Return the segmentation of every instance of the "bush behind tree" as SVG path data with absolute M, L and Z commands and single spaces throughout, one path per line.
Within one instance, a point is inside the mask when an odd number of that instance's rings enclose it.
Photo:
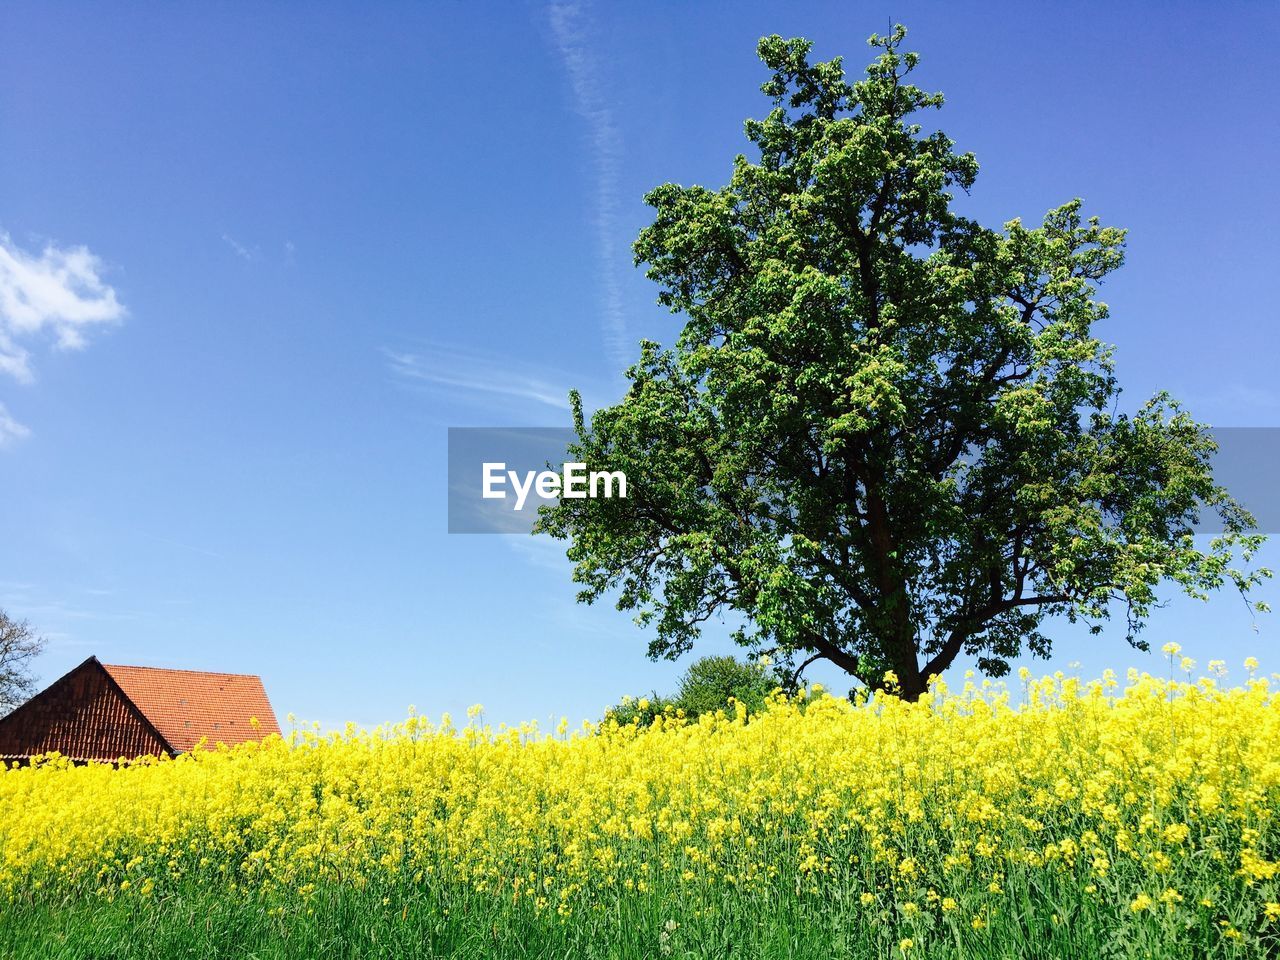
M 705 656 L 692 664 L 681 679 L 674 702 L 690 717 L 728 707 L 731 700 L 743 703 L 752 714 L 764 709 L 769 694 L 780 686 L 779 678 L 762 662 L 745 662 L 732 656 Z
M 735 702 L 742 703 L 751 715 L 766 709 L 771 694 L 780 688 L 789 689 L 788 678 L 775 671 L 767 660 L 744 661 L 728 655 L 702 657 L 693 663 L 681 677 L 674 696 L 659 695 L 656 691 L 645 697 L 626 697 L 605 712 L 604 721 L 614 720 L 621 725 L 635 723 L 646 727 L 658 717 L 670 714 L 693 719 L 707 713 L 731 709 Z

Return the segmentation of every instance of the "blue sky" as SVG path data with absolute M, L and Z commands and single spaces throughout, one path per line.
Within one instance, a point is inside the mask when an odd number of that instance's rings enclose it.
M 1089 211 L 1131 229 L 1129 265 L 1106 286 L 1120 375 L 1133 402 L 1166 387 L 1214 426 L 1278 426 L 1276 267 L 1280 8 L 1273 4 L 717 4 L 222 4 L 211 6 L 6 3 L 0 18 L 0 609 L 28 618 L 52 640 L 37 670 L 48 681 L 84 659 L 261 673 L 278 711 L 328 723 L 397 719 L 411 703 L 430 715 L 482 701 L 493 720 L 592 716 L 620 694 L 670 686 L 681 666 L 645 661 L 643 635 L 611 607 L 579 608 L 557 546 L 522 537 L 446 535 L 444 460 L 447 426 L 564 426 L 570 385 L 598 404 L 619 396 L 619 375 L 642 336 L 669 341 L 678 327 L 630 261 L 629 244 L 646 219 L 642 193 L 665 180 L 720 186 L 744 144 L 741 121 L 767 110 L 753 44 L 762 33 L 804 34 L 860 71 L 868 35 L 903 20 L 923 60 L 919 83 L 949 96 L 938 123 L 983 165 L 967 210 L 993 225 L 1082 195 Z M 1253 622 L 1237 596 L 1202 604 L 1174 599 L 1149 628 L 1152 641 L 1178 640 L 1201 661 L 1257 655 L 1276 668 L 1277 614 Z M 1057 665 L 1159 667 L 1126 647 L 1118 627 L 1097 639 L 1063 628 Z M 718 629 L 703 648 L 726 648 Z

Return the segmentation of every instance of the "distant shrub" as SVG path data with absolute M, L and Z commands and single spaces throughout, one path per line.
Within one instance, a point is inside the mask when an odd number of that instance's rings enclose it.
M 676 705 L 691 717 L 728 708 L 731 700 L 742 703 L 751 714 L 764 709 L 768 695 L 779 685 L 776 676 L 762 663 L 743 662 L 732 656 L 707 656 L 694 662 L 681 679 L 675 701 Z
M 621 725 L 636 723 L 641 726 L 649 726 L 657 717 L 669 712 L 675 713 L 676 707 L 670 698 L 659 696 L 656 692 L 647 696 L 639 697 L 624 696 L 620 702 L 606 711 L 603 720 L 606 724 L 612 720 Z
M 780 685 L 779 679 L 764 662 L 743 662 L 731 656 L 708 656 L 695 661 L 682 676 L 675 697 L 664 697 L 655 692 L 645 698 L 626 697 L 605 712 L 604 721 L 613 720 L 622 725 L 635 723 L 645 727 L 657 717 L 671 712 L 694 720 L 701 714 L 730 709 L 731 700 L 742 703 L 751 714 L 764 710 L 770 693 Z

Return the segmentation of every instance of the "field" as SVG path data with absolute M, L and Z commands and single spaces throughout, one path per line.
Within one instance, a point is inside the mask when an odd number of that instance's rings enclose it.
M 0 956 L 47 958 L 218 957 L 1017 957 L 1266 957 L 1280 952 L 1280 703 L 1261 676 L 1230 687 L 1214 663 L 1207 677 L 1108 676 L 1089 683 L 1060 675 L 950 691 L 940 684 L 919 704 L 884 697 L 858 704 L 813 692 L 750 717 L 741 708 L 689 722 L 673 715 L 653 726 L 489 729 L 478 711 L 461 726 L 413 717 L 391 729 L 326 736 L 314 733 L 123 767 L 69 765 L 56 759 L 0 774 Z

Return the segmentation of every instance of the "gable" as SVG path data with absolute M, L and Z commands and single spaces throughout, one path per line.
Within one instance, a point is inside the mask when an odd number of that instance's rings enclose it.
M 173 752 L 156 729 L 122 693 L 95 658 L 90 658 L 18 708 L 0 720 L 0 758 L 17 759 L 56 751 L 72 759 L 113 761 L 123 757 L 164 754 Z

